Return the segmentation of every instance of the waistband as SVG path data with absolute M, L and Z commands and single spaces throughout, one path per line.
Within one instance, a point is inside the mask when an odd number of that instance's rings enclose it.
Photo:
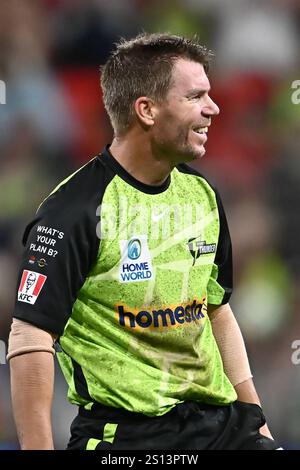
M 98 403 L 94 403 L 89 410 L 85 409 L 83 406 L 79 406 L 79 415 L 86 418 L 97 419 L 102 419 L 108 421 L 112 421 L 116 423 L 126 422 L 130 421 L 139 422 L 150 419 L 154 421 L 163 419 L 165 417 L 172 419 L 172 417 L 177 418 L 180 416 L 185 417 L 189 415 L 189 413 L 201 413 L 207 410 L 217 411 L 221 408 L 226 408 L 231 405 L 212 405 L 199 402 L 187 401 L 175 405 L 172 409 L 161 415 L 157 416 L 152 416 L 127 410 L 125 409 L 110 407 Z

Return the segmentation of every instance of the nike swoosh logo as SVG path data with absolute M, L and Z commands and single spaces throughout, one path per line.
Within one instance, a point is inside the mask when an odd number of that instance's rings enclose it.
M 161 218 L 162 220 L 162 218 L 168 210 L 169 209 L 166 209 L 159 214 L 152 214 L 152 219 L 154 222 L 158 222 Z

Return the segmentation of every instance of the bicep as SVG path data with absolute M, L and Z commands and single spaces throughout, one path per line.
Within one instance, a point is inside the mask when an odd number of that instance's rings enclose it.
M 218 316 L 222 314 L 232 314 L 233 316 L 233 313 L 229 303 L 225 303 L 227 304 L 216 305 L 212 304 L 208 304 L 207 308 L 207 312 L 210 319 L 212 321 Z
M 13 318 L 13 320 L 9 337 L 7 359 L 9 360 L 16 356 L 39 351 L 47 352 L 54 354 L 53 344 L 57 337 L 57 335 L 39 328 L 29 323 L 23 321 L 19 319 Z

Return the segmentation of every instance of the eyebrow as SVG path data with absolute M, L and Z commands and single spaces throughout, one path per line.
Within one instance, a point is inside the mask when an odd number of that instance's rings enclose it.
M 205 93 L 207 93 L 205 92 L 209 93 L 211 89 L 210 87 L 207 89 L 194 89 L 188 90 L 188 92 L 186 94 L 187 97 L 189 97 Z

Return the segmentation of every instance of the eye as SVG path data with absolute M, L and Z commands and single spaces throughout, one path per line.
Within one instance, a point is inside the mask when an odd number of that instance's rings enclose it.
M 204 96 L 205 92 L 200 92 L 196 94 L 189 97 L 189 100 L 196 101 L 200 99 Z
M 199 98 L 197 94 L 196 96 L 192 96 L 188 97 L 188 101 L 193 102 L 193 101 L 197 101 Z

